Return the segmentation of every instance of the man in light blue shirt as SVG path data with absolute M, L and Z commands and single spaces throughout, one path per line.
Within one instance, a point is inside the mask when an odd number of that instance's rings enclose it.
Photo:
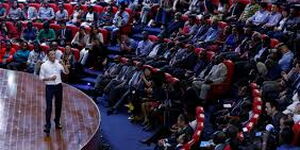
M 291 69 L 294 56 L 294 54 L 288 49 L 287 45 L 282 44 L 278 46 L 278 49 L 281 51 L 282 55 L 281 59 L 278 61 L 278 65 L 279 65 L 282 71 L 287 72 Z
M 271 13 L 269 15 L 267 19 L 268 20 L 266 24 L 262 26 L 264 27 L 262 28 L 266 28 L 265 29 L 274 27 L 278 24 L 282 17 L 281 13 L 278 12 L 278 6 L 274 4 L 273 4 L 271 9 Z
M 151 49 L 151 48 L 153 44 L 148 38 L 148 33 L 144 31 L 143 34 L 143 40 L 141 40 L 138 44 L 136 51 L 136 55 L 142 57 L 146 56 L 150 53 Z
M 105 26 L 103 27 L 111 32 L 111 41 L 114 42 L 116 41 L 117 34 L 121 27 L 126 26 L 129 20 L 129 18 L 130 16 L 128 12 L 125 11 L 126 6 L 125 5 L 121 5 L 118 12 L 115 15 L 113 21 L 113 25 L 111 26 Z
M 42 7 L 39 8 L 38 15 L 38 19 L 45 20 L 50 20 L 54 19 L 55 16 L 53 8 L 49 7 L 49 4 L 46 2 L 44 2 Z
M 269 12 L 267 10 L 267 4 L 265 3 L 261 3 L 261 8 L 262 6 L 261 10 L 257 11 L 254 15 L 247 19 L 246 24 L 248 25 L 252 25 L 259 26 L 267 22 L 268 20 Z

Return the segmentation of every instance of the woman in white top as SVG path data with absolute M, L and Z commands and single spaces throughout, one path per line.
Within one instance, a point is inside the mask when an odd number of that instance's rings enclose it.
M 76 25 L 76 26 L 80 25 L 81 20 L 80 19 L 83 15 L 83 11 L 80 7 L 80 5 L 76 5 L 74 9 L 74 11 L 72 15 L 71 14 L 69 19 L 71 20 L 68 22 L 68 25 L 72 24 L 70 25 Z

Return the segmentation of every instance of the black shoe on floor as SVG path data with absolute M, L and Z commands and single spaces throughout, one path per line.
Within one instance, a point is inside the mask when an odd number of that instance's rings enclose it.
M 48 136 L 49 136 L 51 127 L 46 125 L 44 126 L 44 130 L 43 130 L 47 135 Z
M 64 127 L 60 124 L 62 123 L 55 123 L 55 128 L 58 129 L 62 129 Z

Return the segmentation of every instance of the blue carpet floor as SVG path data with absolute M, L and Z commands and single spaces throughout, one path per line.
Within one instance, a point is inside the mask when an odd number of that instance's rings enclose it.
M 99 108 L 101 113 L 101 123 L 102 135 L 110 145 L 112 149 L 113 150 L 152 150 L 154 149 L 154 145 L 153 145 L 149 147 L 140 143 L 139 140 L 140 140 L 152 134 L 150 132 L 146 132 L 142 130 L 141 126 L 134 124 L 130 123 L 127 118 L 128 118 L 128 114 L 123 113 L 123 112 L 116 114 L 115 114 L 108 116 L 106 114 L 106 108 L 99 104 Z

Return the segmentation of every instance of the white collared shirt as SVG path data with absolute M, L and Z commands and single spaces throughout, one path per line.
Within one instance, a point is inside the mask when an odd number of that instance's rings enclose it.
M 48 85 L 56 85 L 62 83 L 61 76 L 62 71 L 64 74 L 65 72 L 64 67 L 60 64 L 58 60 L 56 60 L 53 62 L 52 62 L 48 60 L 46 62 L 41 65 L 40 73 L 39 78 L 42 80 L 46 78 L 50 78 L 55 75 L 56 77 L 57 78 L 53 81 L 45 81 L 45 84 Z

